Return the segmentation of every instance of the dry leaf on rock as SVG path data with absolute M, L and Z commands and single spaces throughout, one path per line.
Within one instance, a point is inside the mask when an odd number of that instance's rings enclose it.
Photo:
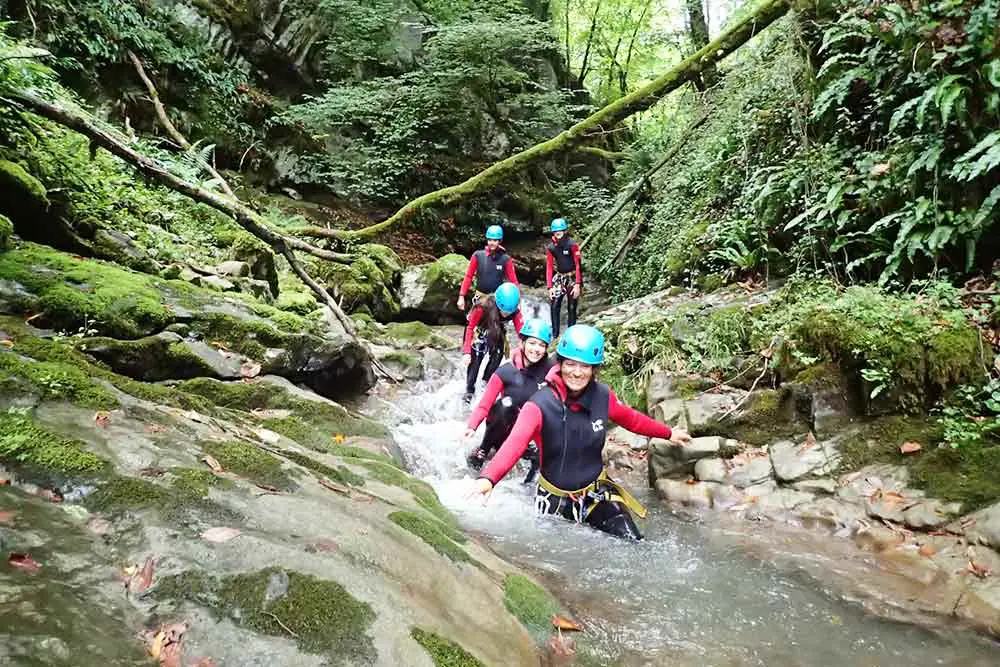
M 967 566 L 967 571 L 979 578 L 983 579 L 992 575 L 992 570 L 970 559 Z
M 23 570 L 27 572 L 38 572 L 42 566 L 26 554 L 16 553 L 11 553 L 8 558 L 8 562 L 12 567 Z
M 339 444 L 343 444 L 345 441 L 345 436 L 342 434 L 338 433 L 333 436 L 334 443 Z
M 8 524 L 12 523 L 15 516 L 15 512 L 7 510 L 0 510 L 0 524 Z
M 331 481 L 321 477 L 318 482 L 323 486 L 338 493 L 346 495 L 351 495 L 351 489 L 348 487 Z
M 932 545 L 925 543 L 919 547 L 918 552 L 921 556 L 927 557 L 931 557 L 936 554 L 936 551 Z
M 245 379 L 250 379 L 259 376 L 261 372 L 261 365 L 257 363 L 248 361 L 242 364 L 240 370 L 241 376 Z
M 918 452 L 922 449 L 922 445 L 920 443 L 913 441 L 903 443 L 900 447 L 900 452 L 903 454 L 909 454 Z
M 107 428 L 110 420 L 110 413 L 107 411 L 99 411 L 95 413 L 93 419 L 96 424 L 102 428 Z
M 572 631 L 582 631 L 582 627 L 575 621 L 559 615 L 554 615 L 552 618 L 552 625 L 559 630 Z
M 226 542 L 242 534 L 239 529 L 228 527 L 214 527 L 208 529 L 201 533 L 200 537 L 204 540 L 215 543 L 221 543 Z
M 4 347 L 5 348 L 10 349 L 14 347 L 14 344 L 12 340 L 8 339 L 2 339 L 4 340 L 0 340 L 0 347 Z
M 213 472 L 218 474 L 224 472 L 224 470 L 220 463 L 212 455 L 206 455 L 202 457 L 201 461 L 205 463 Z
M 126 590 L 139 596 L 151 587 L 154 575 L 155 561 L 154 557 L 148 557 L 144 565 L 140 571 L 136 566 L 135 570 L 126 583 Z
M 332 541 L 326 540 L 311 543 L 305 546 L 305 551 L 309 553 L 314 553 L 329 552 L 337 550 L 338 548 L 337 544 Z

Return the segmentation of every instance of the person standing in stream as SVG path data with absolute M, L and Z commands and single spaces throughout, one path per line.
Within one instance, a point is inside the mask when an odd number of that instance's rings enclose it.
M 466 296 L 470 289 L 474 276 L 476 281 L 476 289 L 472 305 L 476 305 L 484 296 L 492 294 L 506 281 L 519 286 L 513 261 L 501 244 L 503 237 L 503 229 L 498 225 L 491 225 L 486 232 L 486 247 L 472 254 L 464 279 L 461 284 L 456 306 L 464 312 L 466 305 Z
M 680 429 L 672 429 L 623 404 L 608 386 L 597 381 L 596 374 L 604 359 L 604 335 L 589 325 L 575 325 L 568 328 L 558 343 L 556 354 L 558 364 L 552 367 L 546 377 L 546 382 L 523 407 L 510 434 L 490 463 L 484 468 L 468 497 L 482 496 L 487 499 L 495 486 L 511 469 L 533 440 L 539 446 L 541 471 L 538 482 L 536 505 L 540 513 L 557 515 L 619 537 L 636 540 L 643 538 L 632 516 L 645 517 L 645 509 L 624 487 L 609 477 L 601 457 L 610 420 L 637 434 L 672 440 L 682 446 L 690 442 L 690 435 Z
M 555 362 L 548 357 L 548 347 L 552 339 L 551 325 L 539 318 L 533 318 L 526 321 L 520 330 L 521 345 L 512 352 L 510 361 L 501 365 L 488 381 L 486 388 L 478 404 L 473 410 L 468 420 L 464 440 L 471 440 L 480 424 L 485 420 L 486 426 L 481 444 L 466 458 L 470 466 L 477 471 L 481 469 L 485 462 L 501 445 L 508 436 L 522 407 L 545 382 L 545 376 Z M 538 448 L 531 445 L 525 455 L 532 467 L 525 479 L 525 484 L 533 481 L 538 469 Z
M 560 330 L 561 304 L 565 296 L 567 305 L 567 328 L 576 324 L 578 302 L 582 288 L 581 253 L 579 246 L 567 233 L 568 225 L 565 219 L 557 218 L 551 221 L 550 230 L 552 234 L 551 243 L 546 246 L 546 283 L 551 303 L 551 319 L 554 337 L 558 337 Z
M 524 323 L 519 307 L 520 291 L 516 285 L 508 282 L 499 286 L 495 293 L 487 296 L 476 304 L 469 313 L 463 343 L 463 362 L 467 367 L 467 383 L 463 402 L 471 403 L 481 363 L 486 359 L 486 365 L 481 379 L 489 380 L 500 364 L 506 350 L 506 322 L 512 320 L 516 331 L 520 331 Z

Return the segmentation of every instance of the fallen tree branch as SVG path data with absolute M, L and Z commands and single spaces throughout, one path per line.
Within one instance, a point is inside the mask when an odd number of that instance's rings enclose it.
M 674 146 L 661 157 L 623 196 L 619 198 L 612 210 L 601 220 L 580 244 L 581 250 L 607 226 L 625 207 L 628 203 L 632 201 L 659 170 L 676 157 L 696 129 L 706 122 L 710 114 L 706 112 L 686 128 Z M 616 256 L 620 253 L 627 243 L 618 249 Z
M 616 263 L 639 233 L 643 226 L 647 221 L 645 216 L 639 215 L 640 220 L 632 228 L 629 233 L 619 246 L 616 251 L 605 263 L 598 272 L 603 274 L 610 268 L 612 264 Z
M 756 10 L 710 43 L 687 58 L 678 65 L 640 89 L 613 102 L 553 138 L 530 147 L 494 164 L 459 184 L 428 193 L 413 199 L 384 221 L 358 230 L 332 230 L 310 229 L 315 235 L 344 240 L 356 239 L 371 236 L 411 217 L 420 210 L 432 205 L 444 205 L 451 204 L 481 192 L 530 165 L 558 153 L 571 149 L 585 142 L 592 131 L 613 128 L 632 115 L 649 108 L 667 94 L 687 83 L 696 80 L 702 71 L 720 61 L 789 11 L 792 0 L 763 0 Z
M 24 91 L 8 91 L 0 99 L 13 106 L 23 108 L 88 137 L 94 145 L 101 147 L 132 166 L 145 176 L 196 201 L 207 205 L 233 218 L 237 224 L 250 234 L 265 242 L 277 252 L 289 259 L 293 271 L 301 278 L 308 275 L 291 252 L 291 246 L 295 241 L 271 230 L 262 217 L 239 200 L 207 190 L 189 182 L 171 172 L 160 162 L 131 148 L 124 141 L 77 112 L 58 106 Z M 356 337 L 354 324 L 327 292 L 310 278 L 308 282 L 304 281 L 322 303 L 329 307 L 349 335 Z
M 595 155 L 604 159 L 611 161 L 625 158 L 628 154 L 623 151 L 611 151 L 594 146 L 582 146 L 575 149 L 579 152 L 581 152 Z

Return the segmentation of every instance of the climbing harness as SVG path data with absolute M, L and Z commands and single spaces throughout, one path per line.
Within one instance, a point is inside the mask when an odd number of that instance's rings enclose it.
M 564 506 L 564 501 L 568 500 L 572 505 L 573 520 L 578 523 L 585 521 L 593 509 L 602 501 L 621 503 L 634 517 L 645 518 L 647 511 L 633 495 L 619 483 L 609 477 L 606 470 L 602 470 L 600 476 L 592 483 L 584 488 L 571 491 L 560 489 L 540 475 L 538 479 L 539 490 L 536 499 L 536 509 L 540 514 L 560 512 Z
M 569 293 L 575 284 L 575 272 L 571 272 L 564 273 L 556 273 L 553 277 L 552 286 L 555 291 L 553 299 Z

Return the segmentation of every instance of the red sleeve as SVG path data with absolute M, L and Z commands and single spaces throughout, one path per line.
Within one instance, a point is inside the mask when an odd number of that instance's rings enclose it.
M 512 319 L 514 326 L 516 334 L 519 334 L 524 324 L 523 314 L 519 308 L 514 314 Z
M 495 485 L 513 468 L 532 440 L 541 444 L 541 433 L 542 417 L 541 412 L 537 405 L 530 401 L 523 406 L 509 435 L 497 453 L 482 472 L 480 478 L 488 479 Z
M 553 271 L 553 257 L 551 252 L 546 248 L 546 287 L 550 290 L 552 287 Z
M 472 348 L 472 342 L 475 330 L 482 317 L 483 310 L 481 306 L 476 306 L 470 311 L 464 337 L 463 346 L 463 354 L 471 354 Z
M 487 416 L 494 403 L 504 388 L 503 383 L 498 373 L 494 373 L 491 377 L 479 402 L 472 412 L 467 423 L 467 428 L 475 430 Z
M 572 253 L 575 265 L 576 275 L 576 284 L 582 285 L 581 253 L 579 245 L 574 242 L 572 248 Z
M 610 391 L 608 411 L 609 418 L 617 424 L 634 433 L 650 437 L 669 439 L 672 434 L 671 428 L 621 403 L 613 391 Z
M 460 296 L 465 296 L 468 292 L 471 286 L 472 280 L 476 272 L 478 263 L 476 255 L 473 253 L 469 263 L 466 274 L 460 287 Z
M 505 274 L 508 280 L 514 284 L 520 286 L 516 275 L 515 264 L 513 258 L 509 258 L 505 266 Z

